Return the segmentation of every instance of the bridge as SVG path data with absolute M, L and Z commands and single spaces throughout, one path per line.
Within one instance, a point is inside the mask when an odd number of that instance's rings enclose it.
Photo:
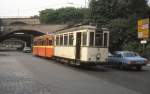
M 42 34 L 46 34 L 46 33 L 54 31 L 65 28 L 67 25 L 58 25 L 50 24 L 52 25 L 42 24 L 40 23 L 39 19 L 35 18 L 3 18 L 5 19 L 1 19 L 1 36 L 7 35 L 7 34 L 15 32 L 22 32 L 27 33 L 25 32 L 29 33 L 30 32 L 31 34 L 31 31 L 33 35 L 37 35 L 38 32 L 40 36 L 41 33 Z
M 27 42 L 28 45 L 32 44 L 31 43 L 31 36 L 33 39 L 33 37 L 49 33 L 56 31 L 60 29 L 62 29 L 66 27 L 67 27 L 67 25 L 59 24 L 60 25 L 56 24 L 41 24 L 39 19 L 37 18 L 3 18 L 1 19 L 0 20 L 0 41 L 3 41 L 10 38 L 14 38 L 22 40 Z

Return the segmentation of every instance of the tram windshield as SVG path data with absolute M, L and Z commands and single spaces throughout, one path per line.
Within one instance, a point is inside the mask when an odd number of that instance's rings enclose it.
M 109 36 L 109 32 L 107 31 L 101 31 L 97 30 L 94 32 L 90 32 L 90 36 L 89 39 L 90 37 L 89 42 L 89 46 L 103 47 L 108 47 Z

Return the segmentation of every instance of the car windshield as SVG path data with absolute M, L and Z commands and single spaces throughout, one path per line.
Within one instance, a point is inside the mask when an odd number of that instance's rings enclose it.
M 140 56 L 136 53 L 132 52 L 126 52 L 122 54 L 126 57 L 133 57 Z

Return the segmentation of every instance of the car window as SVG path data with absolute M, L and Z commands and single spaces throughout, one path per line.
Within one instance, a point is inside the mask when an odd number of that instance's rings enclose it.
M 122 54 L 126 57 L 133 57 L 140 56 L 136 53 L 132 52 L 127 52 Z
M 117 57 L 122 57 L 122 55 L 118 53 L 115 53 L 114 56 Z

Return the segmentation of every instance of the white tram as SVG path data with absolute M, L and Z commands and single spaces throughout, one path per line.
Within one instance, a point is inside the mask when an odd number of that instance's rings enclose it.
M 94 26 L 84 25 L 83 26 L 79 26 L 67 29 L 62 30 L 55 32 L 55 39 L 54 56 L 57 58 L 55 59 L 67 60 L 67 62 L 72 63 L 78 65 L 88 65 L 103 64 L 107 61 L 108 55 L 109 37 L 109 33 L 107 29 L 98 29 Z

